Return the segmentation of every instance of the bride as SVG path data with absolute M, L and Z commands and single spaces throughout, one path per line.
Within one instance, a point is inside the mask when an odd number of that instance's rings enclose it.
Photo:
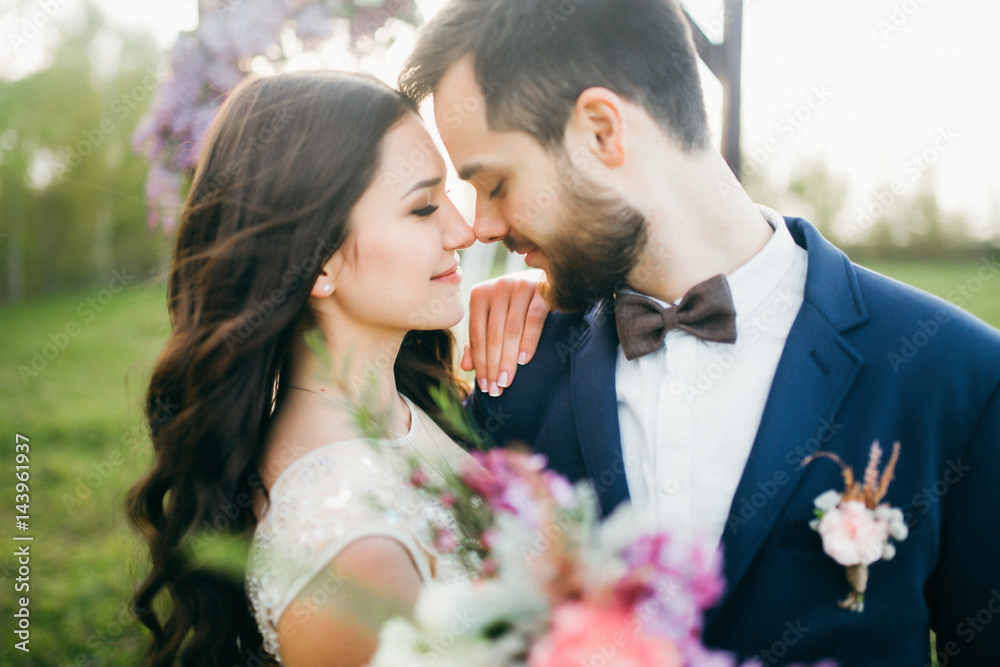
M 406 482 L 408 460 L 419 460 L 433 476 L 464 459 L 471 432 L 447 419 L 434 394 L 461 399 L 467 390 L 453 368 L 453 327 L 464 317 L 457 251 L 474 243 L 473 232 L 445 193 L 446 166 L 410 101 L 375 79 L 339 73 L 311 71 L 245 81 L 225 103 L 206 142 L 178 232 L 167 290 L 172 333 L 153 370 L 144 406 L 156 455 L 153 468 L 129 496 L 129 515 L 148 542 L 153 568 L 135 593 L 134 610 L 153 635 L 147 665 L 206 664 L 363 665 L 376 650 L 378 627 L 391 616 L 411 611 L 423 581 L 460 575 L 458 566 L 435 539 L 448 529 L 448 513 L 416 495 Z M 245 582 L 204 565 L 193 546 L 211 528 L 235 536 L 254 534 Z M 528 302 L 514 299 L 508 317 L 523 323 Z M 172 602 L 161 619 L 159 594 L 167 592 Z M 494 311 L 488 327 L 504 326 Z

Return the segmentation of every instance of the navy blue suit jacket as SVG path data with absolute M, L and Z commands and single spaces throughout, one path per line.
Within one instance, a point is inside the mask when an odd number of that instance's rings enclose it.
M 705 636 L 707 643 L 772 665 L 834 657 L 844 665 L 930 666 L 928 628 L 935 630 L 942 667 L 1000 664 L 1000 332 L 946 302 L 855 265 L 803 219 L 785 219 L 794 240 L 809 252 L 804 300 L 780 359 L 756 438 L 732 503 L 723 539 L 727 593 L 708 615 Z M 586 314 L 550 314 L 536 355 L 499 399 L 475 391 L 468 409 L 499 446 L 521 442 L 548 456 L 551 467 L 572 479 L 591 478 L 606 514 L 629 497 L 621 450 L 615 384 L 617 342 L 612 302 L 605 301 Z M 839 466 L 822 458 L 802 468 L 803 459 L 818 448 L 835 453 L 862 475 L 872 442 L 878 439 L 887 453 L 897 440 L 903 448 L 886 501 L 903 509 L 911 531 L 893 559 L 872 564 L 863 614 L 840 609 L 837 604 L 849 592 L 844 569 L 822 551 L 820 537 L 808 527 L 817 495 L 844 487 Z M 987 260 L 981 277 L 996 273 Z

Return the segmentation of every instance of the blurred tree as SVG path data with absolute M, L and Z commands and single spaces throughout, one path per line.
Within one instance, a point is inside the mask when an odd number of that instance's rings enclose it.
M 807 211 L 802 215 L 811 221 L 824 236 L 835 244 L 841 242 L 837 229 L 836 222 L 843 208 L 848 190 L 846 179 L 830 170 L 826 163 L 819 159 L 814 159 L 795 170 L 795 175 L 789 183 L 788 192 Z
M 940 207 L 933 178 L 929 173 L 922 182 L 920 188 L 909 197 L 902 198 L 898 205 L 890 209 L 889 213 L 894 219 L 891 225 L 900 230 L 904 245 L 917 257 L 946 257 L 957 256 L 978 244 L 970 237 L 968 220 L 962 215 L 945 211 Z
M 25 296 L 108 281 L 111 269 L 127 264 L 131 271 L 148 271 L 159 264 L 162 241 L 146 234 L 140 222 L 145 216 L 143 189 L 145 163 L 130 151 L 129 138 L 155 91 L 157 54 L 148 36 L 131 34 L 110 26 L 98 10 L 86 3 L 77 19 L 63 24 L 50 64 L 18 80 L 0 80 L 0 229 L 1 293 L 6 300 L 19 300 Z
M 933 174 L 927 172 L 913 190 L 888 197 L 892 191 L 887 185 L 878 190 L 887 204 L 877 208 L 880 213 L 866 221 L 865 229 L 846 249 L 852 257 L 943 259 L 976 256 L 988 242 L 972 237 L 968 221 L 964 215 L 943 210 L 937 195 Z
M 784 198 L 780 190 L 768 177 L 765 171 L 761 169 L 744 169 L 740 179 L 741 184 L 754 202 L 781 211 L 781 203 Z
M 777 210 L 787 215 L 803 216 L 816 226 L 822 234 L 835 243 L 839 242 L 836 223 L 844 205 L 848 190 L 846 179 L 832 172 L 823 160 L 815 159 L 799 166 L 790 181 L 783 188 L 773 182 L 764 170 L 746 170 L 740 181 L 754 201 Z
M 972 237 L 968 221 L 963 215 L 943 210 L 937 197 L 933 175 L 929 173 L 910 190 L 898 194 L 887 185 L 874 189 L 867 202 L 853 217 L 845 214 L 844 208 L 848 192 L 847 179 L 834 173 L 819 159 L 799 166 L 784 189 L 773 182 L 764 171 L 747 172 L 742 179 L 743 185 L 754 200 L 789 215 L 800 215 L 808 219 L 830 240 L 854 258 L 905 258 L 938 259 L 975 256 L 983 252 L 984 246 L 1000 246 L 1000 201 L 997 206 L 995 236 L 986 241 Z

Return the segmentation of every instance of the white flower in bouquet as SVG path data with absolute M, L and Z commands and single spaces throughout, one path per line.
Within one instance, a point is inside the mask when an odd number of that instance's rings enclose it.
M 429 635 L 443 635 L 449 633 L 461 640 L 486 634 L 493 628 L 504 626 L 517 627 L 525 625 L 529 628 L 545 623 L 548 604 L 538 589 L 522 578 L 488 579 L 475 581 L 429 582 L 422 592 L 415 609 L 415 620 L 423 632 Z
M 610 514 L 595 530 L 592 548 L 582 554 L 588 575 L 584 585 L 590 589 L 595 590 L 608 586 L 621 579 L 629 569 L 621 556 L 622 551 L 634 542 L 637 535 L 657 533 L 651 514 L 641 512 L 631 504 L 623 503 Z
M 433 664 L 437 667 L 510 667 L 509 654 L 489 638 L 466 636 L 457 641 L 449 634 L 432 635 L 420 630 L 406 619 L 394 618 L 385 624 L 380 633 L 378 651 L 367 667 L 406 667 L 429 664 Z

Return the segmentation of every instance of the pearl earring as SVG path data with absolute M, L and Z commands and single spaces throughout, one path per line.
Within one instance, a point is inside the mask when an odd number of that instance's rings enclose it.
M 332 286 L 330 284 L 326 284 L 323 288 L 324 293 L 328 293 L 332 290 Z

